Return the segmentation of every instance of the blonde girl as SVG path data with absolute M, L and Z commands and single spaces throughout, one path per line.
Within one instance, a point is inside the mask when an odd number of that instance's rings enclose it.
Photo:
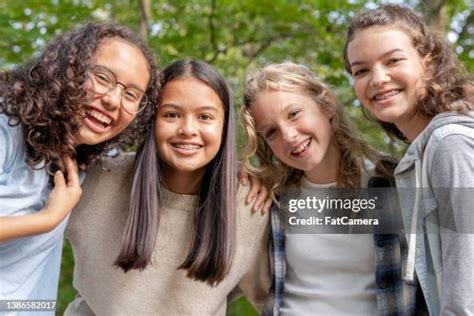
M 282 192 L 283 186 L 293 184 L 308 195 L 315 190 L 333 188 L 357 188 L 367 186 L 370 177 L 377 173 L 388 175 L 380 157 L 365 144 L 347 118 L 331 90 L 306 67 L 291 63 L 285 63 L 267 66 L 250 76 L 246 83 L 242 114 L 244 126 L 249 139 L 246 149 L 245 165 L 250 173 L 261 178 L 275 196 Z M 285 231 L 281 211 L 273 209 L 272 216 L 275 303 L 272 310 L 266 310 L 268 314 L 328 315 L 333 314 L 392 314 L 403 313 L 413 307 L 413 302 L 404 301 L 401 277 L 401 240 L 399 234 L 376 234 L 354 235 L 326 234 L 291 234 Z M 252 164 L 250 159 L 255 154 L 259 164 Z M 408 296 L 404 299 L 413 300 L 413 296 Z

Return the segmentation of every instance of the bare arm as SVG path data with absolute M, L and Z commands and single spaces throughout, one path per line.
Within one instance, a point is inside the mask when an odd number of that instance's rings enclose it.
M 54 177 L 54 188 L 49 195 L 44 209 L 36 213 L 22 216 L 16 216 L 0 217 L 0 242 L 4 242 L 16 238 L 24 237 L 48 232 L 54 229 L 69 213 L 79 200 L 81 193 L 77 164 L 70 157 L 65 157 L 64 160 L 69 178 L 66 181 L 62 172 L 58 171 Z

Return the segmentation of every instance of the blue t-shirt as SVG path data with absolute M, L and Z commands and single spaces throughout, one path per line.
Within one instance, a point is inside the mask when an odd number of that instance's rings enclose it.
M 41 299 L 56 300 L 60 268 L 60 264 L 63 240 L 63 235 L 69 216 L 67 216 L 55 229 L 48 233 L 22 238 L 0 243 L 0 300 L 37 300 Z M 49 182 L 49 177 L 44 169 L 36 170 L 26 164 L 26 146 L 23 139 L 21 125 L 12 127 L 8 125 L 8 117 L 4 114 L 0 114 L 0 216 L 16 216 L 30 214 L 40 211 L 43 207 L 52 186 Z M 55 313 L 37 313 L 42 316 Z

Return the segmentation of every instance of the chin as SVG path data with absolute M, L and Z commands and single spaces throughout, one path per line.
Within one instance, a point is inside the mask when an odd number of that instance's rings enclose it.
M 303 171 L 309 171 L 315 168 L 312 166 L 314 165 L 306 163 L 304 164 L 297 164 L 289 165 L 290 167 Z
M 393 113 L 390 112 L 392 111 L 379 111 L 381 110 L 371 111 L 369 110 L 370 115 L 376 119 L 380 121 L 390 123 L 392 120 L 393 122 L 394 117 Z
M 107 138 L 103 139 L 105 137 L 102 137 L 98 138 L 97 135 L 90 135 L 86 130 L 85 134 L 84 132 L 82 133 L 80 132 L 75 138 L 77 146 L 78 145 L 96 145 L 100 143 L 104 142 L 108 139 Z
M 175 165 L 174 169 L 180 172 L 194 172 L 202 168 L 201 166 L 193 164 L 178 164 L 180 165 Z
M 394 124 L 399 118 L 399 116 L 391 115 L 378 115 L 380 116 L 375 116 L 378 120 L 385 123 L 389 123 Z
M 321 164 L 321 159 L 319 159 L 311 161 L 306 164 L 304 169 L 301 170 L 305 171 L 311 171 L 317 169 Z

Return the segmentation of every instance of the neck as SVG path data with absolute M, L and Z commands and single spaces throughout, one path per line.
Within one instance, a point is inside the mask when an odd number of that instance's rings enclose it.
M 403 134 L 410 142 L 413 142 L 416 137 L 424 130 L 430 121 L 430 119 L 417 115 L 413 115 L 410 119 L 395 123 L 395 125 Z
M 334 143 L 334 138 L 327 150 L 326 154 L 316 168 L 304 172 L 306 178 L 311 182 L 317 184 L 323 184 L 336 182 L 338 174 L 340 167 L 341 153 Z
M 166 188 L 171 191 L 180 194 L 189 194 L 194 195 L 198 192 L 204 173 L 205 169 L 201 169 L 193 171 L 187 172 L 181 171 L 171 170 L 165 167 L 163 171 L 164 171 L 164 180 Z

